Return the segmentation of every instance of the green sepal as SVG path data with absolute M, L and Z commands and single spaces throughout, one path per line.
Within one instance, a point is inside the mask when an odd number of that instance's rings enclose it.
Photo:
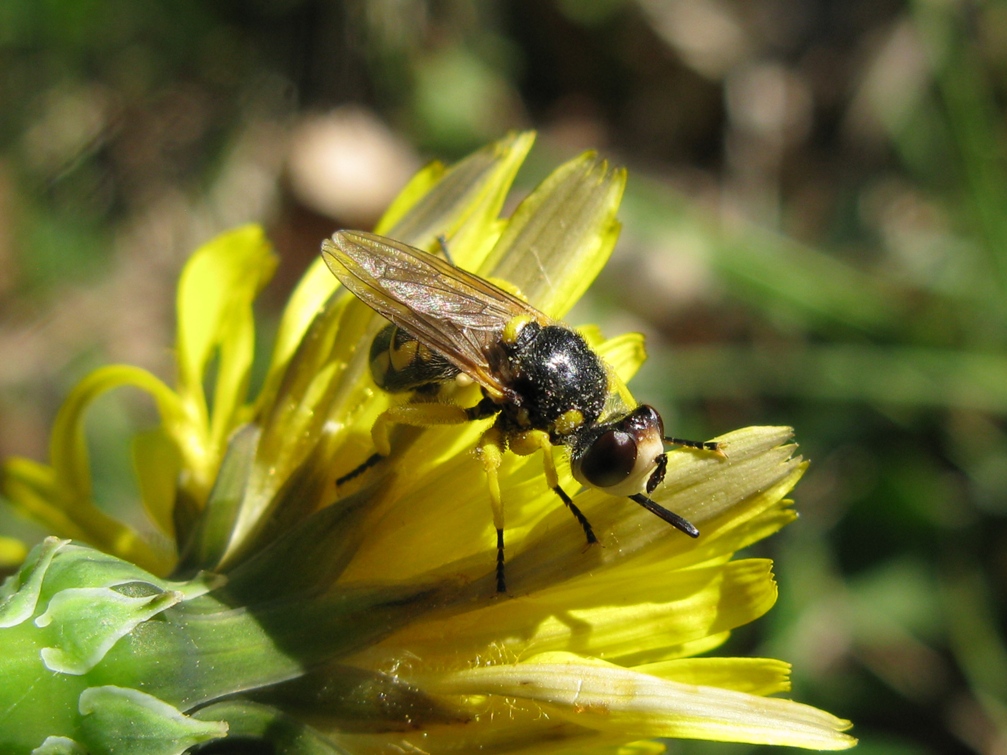
M 0 629 L 18 625 L 34 615 L 44 579 L 49 566 L 57 552 L 71 541 L 50 537 L 32 551 L 19 571 L 7 579 L 0 588 Z
M 0 629 L 17 625 L 33 616 L 42 588 L 42 582 L 53 558 L 58 550 L 70 542 L 56 538 L 46 538 L 39 546 L 32 550 L 19 571 L 6 579 L 0 589 Z
M 2 624 L 0 631 L 0 710 L 4 711 L 0 734 L 0 753 L 55 752 L 73 752 L 74 743 L 82 743 L 79 705 L 84 689 L 108 683 L 191 695 L 202 688 L 213 667 L 200 669 L 199 654 L 208 641 L 199 634 L 145 632 L 145 627 L 177 627 L 177 621 L 162 620 L 167 612 L 188 601 L 202 604 L 203 610 L 214 609 L 226 616 L 234 612 L 204 596 L 223 582 L 222 578 L 205 574 L 185 583 L 174 583 L 156 577 L 130 563 L 91 548 L 50 537 L 31 552 L 21 570 L 0 587 Z M 254 621 L 245 619 L 250 626 L 230 637 L 231 642 L 239 643 L 255 633 Z M 291 676 L 291 663 L 282 658 L 283 669 L 270 677 L 271 682 Z M 225 666 L 223 670 L 227 684 L 241 683 L 240 675 Z M 260 660 L 254 673 L 277 666 Z M 109 751 L 86 743 L 90 755 Z M 220 628 L 204 624 L 197 627 L 209 634 Z M 269 646 L 263 642 L 253 652 Z M 188 673 L 195 667 L 201 674 Z
M 150 595 L 155 592 L 178 591 L 186 601 L 201 596 L 221 586 L 225 580 L 223 576 L 210 573 L 202 573 L 189 580 L 178 582 L 160 578 L 125 560 L 82 544 L 70 543 L 53 538 L 48 538 L 29 554 L 28 564 L 34 561 L 36 551 L 45 552 L 54 543 L 62 543 L 48 563 L 38 601 L 43 605 L 62 590 L 95 587 L 104 588 L 139 584 L 149 584 Z M 11 580 L 21 578 L 16 574 Z
M 232 435 L 212 489 L 204 508 L 193 522 L 178 522 L 176 526 L 180 533 L 191 532 L 188 539 L 180 542 L 181 552 L 175 573 L 185 575 L 201 569 L 216 569 L 234 537 L 234 528 L 245 495 L 260 434 L 257 426 L 247 424 Z
M 201 720 L 187 716 L 173 706 L 139 690 L 109 686 L 87 688 L 80 696 L 79 709 L 81 716 L 81 738 L 93 755 L 128 753 L 132 755 L 180 755 L 192 746 L 225 736 L 228 728 L 225 722 Z
M 41 629 L 52 627 L 50 635 L 57 644 L 41 648 L 40 655 L 47 668 L 60 673 L 79 675 L 92 669 L 115 643 L 138 625 L 181 601 L 181 593 L 172 591 L 144 597 L 127 596 L 110 588 L 72 588 L 63 590 L 52 597 L 45 612 L 36 618 L 35 625 Z
M 0 632 L 0 670 L 8 684 L 0 693 L 0 707 L 29 705 L 33 686 L 43 679 L 62 688 L 61 696 L 75 694 L 67 679 L 80 678 L 88 685 L 139 688 L 182 710 L 246 690 L 267 687 L 302 675 L 303 669 L 330 662 L 369 645 L 433 610 L 446 608 L 460 597 L 452 582 L 326 589 L 353 549 L 324 561 L 333 533 L 350 524 L 367 498 L 362 496 L 317 514 L 230 575 L 231 583 L 224 586 L 222 577 L 207 573 L 185 583 L 159 579 L 133 565 L 87 547 L 51 539 L 32 554 L 24 572 L 11 578 L 4 590 L 19 586 L 32 595 L 24 603 L 34 606 L 35 622 L 24 621 Z M 311 567 L 322 567 L 322 581 L 284 582 L 283 575 L 311 573 Z M 8 596 L 7 605 L 19 605 L 15 591 Z M 25 607 L 17 608 L 19 617 L 28 613 Z
M 334 584 L 351 558 L 365 533 L 361 531 L 361 518 L 366 512 L 370 498 L 362 491 L 346 497 L 303 519 L 283 534 L 273 535 L 259 547 L 250 551 L 253 555 L 229 571 L 228 593 L 238 597 L 241 602 L 263 602 L 297 594 L 312 594 L 324 592 Z M 312 468 L 312 464 L 304 464 L 299 472 Z M 303 486 L 293 485 L 296 491 Z M 301 475 L 295 474 L 294 481 Z
M 357 733 L 377 733 L 396 730 L 408 730 L 417 726 L 466 724 L 472 715 L 448 705 L 395 675 L 333 662 L 311 670 L 308 674 L 254 694 L 255 699 L 312 720 L 324 721 L 326 730 Z
M 226 722 L 229 727 L 228 737 L 246 743 L 254 742 L 268 743 L 268 751 L 274 755 L 351 755 L 350 751 L 337 746 L 312 727 L 272 707 L 242 700 L 232 700 L 213 704 L 197 711 L 193 716 L 198 719 L 219 720 Z
M 31 751 L 31 755 L 91 755 L 84 745 L 68 737 L 58 736 L 50 736 L 45 739 L 41 745 Z

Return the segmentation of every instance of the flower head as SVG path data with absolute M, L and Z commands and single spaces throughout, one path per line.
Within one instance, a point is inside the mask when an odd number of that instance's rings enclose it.
M 263 738 L 297 752 L 617 752 L 629 743 L 663 736 L 839 749 L 851 746 L 847 721 L 771 694 L 788 690 L 786 663 L 767 659 L 698 657 L 771 607 L 777 594 L 767 559 L 734 559 L 734 552 L 778 530 L 795 517 L 785 497 L 804 470 L 784 428 L 748 428 L 718 438 L 731 450 L 729 459 L 682 449 L 669 453 L 666 479 L 653 498 L 701 527 L 702 536 L 692 541 L 631 502 L 588 489 L 574 496 L 601 542 L 592 548 L 546 484 L 540 458 L 506 454 L 498 476 L 506 512 L 508 595 L 495 591 L 495 540 L 484 471 L 472 452 L 488 421 L 448 427 L 395 427 L 390 456 L 347 486 L 334 483 L 373 452 L 371 428 L 392 399 L 376 387 L 368 372 L 370 344 L 384 321 L 343 290 L 319 261 L 307 272 L 283 315 L 263 388 L 248 396 L 254 327 L 251 303 L 276 264 L 260 230 L 251 226 L 223 235 L 196 252 L 180 280 L 177 388 L 131 366 L 108 366 L 85 379 L 70 395 L 54 426 L 49 465 L 13 458 L 4 469 L 4 491 L 57 536 L 37 547 L 0 595 L 0 644 L 5 683 L 0 709 L 8 711 L 0 741 L 9 751 L 107 752 L 142 740 L 151 752 L 175 752 L 229 735 Z M 588 153 L 559 168 L 503 221 L 500 208 L 533 138 L 518 133 L 448 168 L 435 164 L 419 173 L 389 210 L 376 232 L 431 250 L 445 236 L 454 262 L 519 293 L 552 318 L 562 318 L 603 266 L 615 242 L 625 174 Z M 154 397 L 163 423 L 134 442 L 142 501 L 159 538 L 103 515 L 93 499 L 81 421 L 92 398 L 121 384 L 139 387 Z M 644 361 L 642 338 L 633 334 L 604 340 L 595 328 L 580 331 L 624 382 Z M 556 454 L 561 486 L 576 491 L 568 465 Z M 472 385 L 453 397 L 463 407 L 479 401 Z M 634 751 L 659 751 L 660 745 L 642 743 Z

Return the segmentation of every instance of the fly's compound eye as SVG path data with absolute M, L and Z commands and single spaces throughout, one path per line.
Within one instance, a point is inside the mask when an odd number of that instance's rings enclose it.
M 593 486 L 604 489 L 614 487 L 625 481 L 635 469 L 637 457 L 637 443 L 634 437 L 627 432 L 613 429 L 604 432 L 595 440 L 580 459 L 579 470 L 583 480 Z
M 665 460 L 660 417 L 652 407 L 642 405 L 617 422 L 604 426 L 594 439 L 586 439 L 583 448 L 575 448 L 571 456 L 571 465 L 575 478 L 583 484 L 601 489 L 610 494 L 632 496 L 654 488 L 663 478 Z

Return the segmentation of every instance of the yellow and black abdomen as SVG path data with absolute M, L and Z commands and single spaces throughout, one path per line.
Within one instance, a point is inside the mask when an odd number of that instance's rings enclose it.
M 373 379 L 379 388 L 390 393 L 412 392 L 435 393 L 443 383 L 453 379 L 461 372 L 443 356 L 435 352 L 395 325 L 388 325 L 375 336 L 370 351 L 370 367 Z

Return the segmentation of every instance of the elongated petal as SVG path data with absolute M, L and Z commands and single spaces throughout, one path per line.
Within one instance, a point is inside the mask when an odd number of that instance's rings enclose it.
M 377 233 L 390 236 L 421 248 L 431 248 L 440 234 L 446 235 L 454 263 L 469 270 L 478 270 L 501 229 L 498 217 L 516 174 L 536 138 L 533 132 L 512 133 L 476 152 L 447 169 L 435 184 L 422 196 L 417 196 L 412 205 L 396 219 L 384 218 L 375 229 Z
M 646 360 L 646 352 L 643 335 L 636 333 L 627 333 L 597 344 L 596 349 L 599 355 L 616 373 L 619 379 L 624 383 L 629 382 Z
M 790 664 L 775 659 L 753 658 L 730 658 L 707 657 L 703 658 L 685 658 L 634 667 L 636 671 L 669 680 L 694 685 L 719 687 L 762 696 L 789 691 L 791 686 L 789 680 Z
M 178 500 L 178 479 L 182 470 L 182 455 L 177 444 L 164 427 L 160 426 L 151 430 L 139 433 L 134 437 L 131 449 L 144 509 L 151 520 L 166 536 L 173 540 L 175 536 L 175 507 Z
M 129 365 L 112 365 L 95 370 L 75 386 L 62 405 L 54 423 L 50 444 L 50 459 L 59 484 L 70 497 L 82 501 L 90 500 L 91 480 L 86 444 L 84 437 L 84 421 L 87 411 L 94 400 L 109 390 L 127 386 L 139 388 L 151 396 L 167 426 L 183 435 L 185 423 L 184 412 L 175 393 L 149 372 Z M 181 437 L 181 441 L 189 441 L 190 437 Z
M 669 454 L 668 473 L 663 486 L 654 493 L 655 500 L 701 527 L 699 539 L 686 538 L 634 503 L 590 489 L 577 496 L 577 504 L 592 523 L 604 547 L 584 550 L 582 535 L 569 526 L 569 514 L 555 506 L 526 536 L 520 551 L 508 560 L 508 572 L 514 585 L 529 591 L 539 585 L 556 583 L 560 573 L 568 575 L 626 560 L 646 551 L 649 557 L 659 552 L 666 558 L 681 556 L 705 547 L 738 521 L 746 521 L 778 503 L 800 477 L 804 469 L 800 459 L 791 458 L 792 448 L 782 444 L 790 436 L 787 428 L 748 429 L 722 437 L 731 455 L 725 460 L 704 452 L 678 451 Z M 722 524 L 717 516 L 730 519 Z
M 555 171 L 519 205 L 491 254 L 480 269 L 484 274 L 505 280 L 517 287 L 535 307 L 555 318 L 562 318 L 583 294 L 606 263 L 618 236 L 620 226 L 615 216 L 626 182 L 625 169 L 612 169 L 593 153 L 589 152 L 568 162 Z
M 260 227 L 250 225 L 219 236 L 197 250 L 184 268 L 179 285 L 177 301 L 178 332 L 179 394 L 190 422 L 203 430 L 202 449 L 205 459 L 197 470 L 201 493 L 206 494 L 226 436 L 236 423 L 236 413 L 244 401 L 254 342 L 254 329 L 251 305 L 255 297 L 272 275 L 277 261 Z M 212 411 L 208 407 L 204 389 L 207 367 L 214 356 L 218 356 Z
M 537 701 L 548 711 L 568 721 L 587 728 L 604 730 L 619 729 L 637 732 L 644 736 L 659 736 L 782 745 L 831 750 L 848 749 L 857 741 L 843 733 L 851 724 L 816 709 L 786 700 L 760 697 L 733 690 L 685 684 L 655 677 L 596 660 L 585 659 L 568 653 L 553 653 L 537 656 L 518 664 L 480 667 L 456 673 L 432 682 L 442 694 L 493 694 Z
M 24 458 L 15 457 L 5 460 L 2 470 L 2 489 L 4 494 L 22 514 L 42 525 L 47 531 L 63 537 L 87 540 L 90 534 L 88 527 L 91 523 L 78 524 L 65 507 L 65 498 L 61 493 L 56 481 L 56 474 L 52 467 Z
M 113 365 L 96 370 L 75 386 L 61 407 L 54 423 L 50 443 L 51 467 L 16 458 L 6 461 L 3 470 L 3 489 L 10 499 L 28 515 L 47 526 L 52 534 L 86 540 L 110 552 L 119 553 L 155 572 L 162 573 L 170 566 L 172 554 L 153 548 L 131 528 L 101 511 L 92 499 L 90 469 L 84 430 L 87 411 L 96 399 L 110 390 L 127 386 L 139 388 L 153 398 L 166 427 L 170 429 L 182 448 L 192 448 L 185 443 L 190 429 L 175 393 L 147 371 L 127 365 Z
M 27 549 L 24 543 L 14 538 L 4 536 L 0 536 L 0 571 L 11 571 L 13 568 L 22 563 L 27 553 Z
M 758 618 L 774 604 L 777 592 L 766 560 L 733 561 L 725 566 L 688 570 L 668 578 L 666 573 L 628 574 L 621 578 L 617 569 L 587 576 L 573 584 L 547 590 L 441 620 L 432 619 L 402 630 L 398 635 L 369 650 L 367 664 L 389 663 L 397 648 L 407 645 L 432 665 L 456 665 L 478 655 L 489 645 L 516 653 L 537 653 L 573 647 L 582 653 L 633 664 L 675 658 L 693 642 L 718 635 Z M 444 635 L 458 638 L 449 646 L 443 646 Z

